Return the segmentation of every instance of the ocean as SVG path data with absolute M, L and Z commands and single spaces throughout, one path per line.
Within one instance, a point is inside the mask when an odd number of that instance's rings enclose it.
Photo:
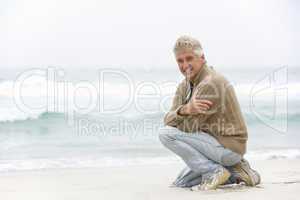
M 177 85 L 183 78 L 176 67 L 170 67 L 152 68 L 144 66 L 140 68 L 112 67 L 84 67 L 13 67 L 0 69 L 0 173 L 13 171 L 69 168 L 126 166 L 131 165 L 158 164 L 156 165 L 181 162 L 179 158 L 171 153 L 160 144 L 157 133 L 159 128 L 163 127 L 162 118 L 168 110 Z M 299 132 L 300 124 L 300 68 L 296 66 L 251 66 L 249 67 L 215 67 L 216 70 L 224 74 L 234 87 L 246 121 L 249 133 L 248 148 L 246 156 L 249 160 L 283 159 L 300 159 L 300 136 Z

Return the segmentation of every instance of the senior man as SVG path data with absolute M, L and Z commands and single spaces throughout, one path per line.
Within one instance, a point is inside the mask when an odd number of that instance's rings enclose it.
M 260 183 L 260 176 L 255 170 L 251 169 L 249 164 L 243 157 L 246 151 L 246 147 L 248 135 L 246 126 L 233 88 L 223 76 L 215 71 L 212 67 L 208 66 L 201 45 L 199 41 L 189 36 L 182 36 L 175 42 L 174 52 L 179 68 L 185 78 L 178 86 L 176 92 L 170 111 L 165 115 L 164 122 L 166 126 L 160 130 L 159 138 L 163 145 L 176 154 L 186 163 L 187 167 L 181 171 L 173 185 L 179 187 L 191 187 L 192 190 L 205 190 L 216 189 L 219 185 L 244 182 L 247 186 L 254 186 Z

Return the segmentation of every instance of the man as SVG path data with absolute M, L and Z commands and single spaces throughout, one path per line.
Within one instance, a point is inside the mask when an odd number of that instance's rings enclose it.
M 249 164 L 243 157 L 246 151 L 246 144 L 248 135 L 246 126 L 233 88 L 223 76 L 207 65 L 200 42 L 193 38 L 186 36 L 181 36 L 176 42 L 174 52 L 180 71 L 186 77 L 179 85 L 176 92 L 171 109 L 165 116 L 164 121 L 166 127 L 160 131 L 159 138 L 163 145 L 183 159 L 187 166 L 179 175 L 172 185 L 179 187 L 190 187 L 194 190 L 204 190 L 215 189 L 220 185 L 228 183 L 238 183 L 242 181 L 249 186 L 253 186 L 260 183 L 260 177 L 258 173 L 250 168 Z

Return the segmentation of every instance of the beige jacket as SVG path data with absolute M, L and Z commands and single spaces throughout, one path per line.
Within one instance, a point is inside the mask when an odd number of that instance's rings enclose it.
M 189 133 L 199 131 L 205 132 L 213 136 L 225 147 L 233 151 L 242 155 L 246 153 L 247 131 L 245 122 L 242 115 L 240 107 L 233 88 L 225 78 L 220 74 L 213 70 L 213 68 L 204 64 L 204 65 L 193 81 L 189 82 L 185 78 L 178 86 L 170 111 L 165 115 L 164 120 L 165 125 L 175 127 L 182 131 Z M 179 109 L 185 104 L 187 103 L 190 90 L 190 84 L 194 85 L 192 94 L 197 91 L 197 98 L 207 99 L 213 102 L 213 106 L 209 110 L 202 114 L 185 116 L 178 114 Z

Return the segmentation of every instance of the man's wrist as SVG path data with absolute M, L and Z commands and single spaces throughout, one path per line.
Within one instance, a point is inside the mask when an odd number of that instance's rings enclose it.
M 187 104 L 183 105 L 178 111 L 178 114 L 183 116 L 188 115 L 189 115 L 188 109 L 188 105 Z

